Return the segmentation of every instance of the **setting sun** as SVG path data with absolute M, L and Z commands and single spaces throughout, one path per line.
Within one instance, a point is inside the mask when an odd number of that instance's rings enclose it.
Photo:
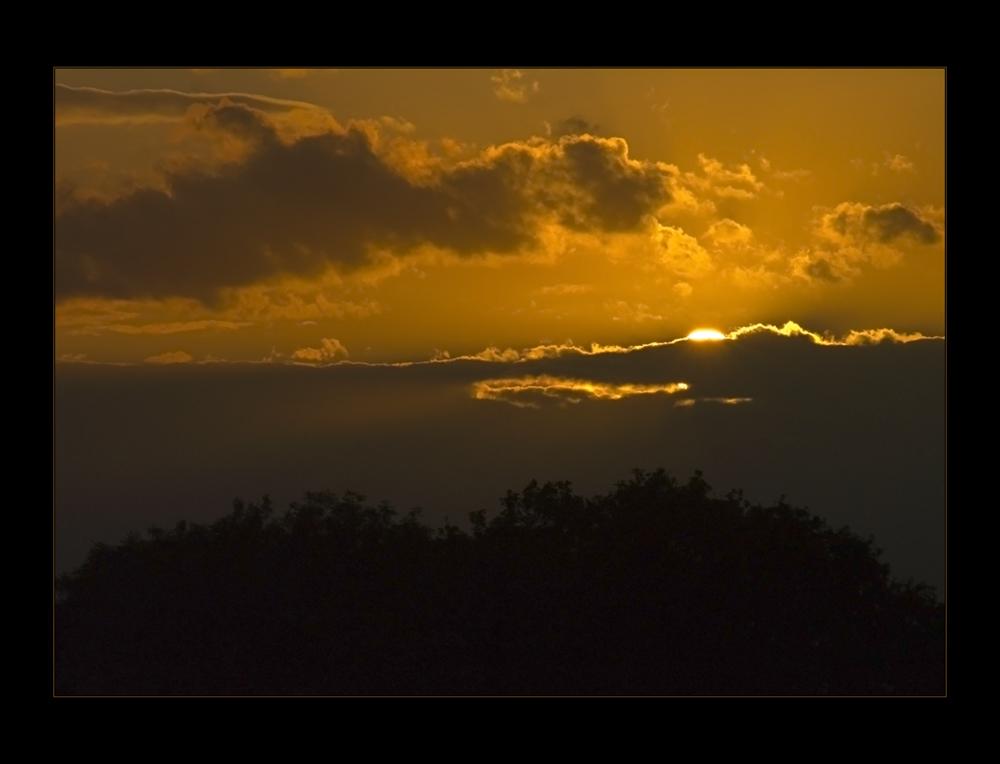
M 716 330 L 706 329 L 696 330 L 687 335 L 687 339 L 699 341 L 720 340 L 726 339 L 726 336 Z

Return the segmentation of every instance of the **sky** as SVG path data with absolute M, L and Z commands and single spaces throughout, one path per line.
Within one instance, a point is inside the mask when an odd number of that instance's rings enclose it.
M 56 69 L 54 73 L 54 483 L 56 568 L 76 567 L 94 540 L 115 543 L 130 530 L 221 517 L 235 496 L 290 502 L 310 490 L 354 490 L 404 511 L 419 504 L 430 522 L 459 521 L 532 480 L 571 480 L 582 494 L 605 493 L 634 469 L 663 467 L 683 481 L 699 468 L 720 495 L 741 487 L 752 501 L 787 500 L 865 535 L 874 534 L 895 574 L 943 586 L 945 540 L 945 70 L 824 70 L 126 70 Z

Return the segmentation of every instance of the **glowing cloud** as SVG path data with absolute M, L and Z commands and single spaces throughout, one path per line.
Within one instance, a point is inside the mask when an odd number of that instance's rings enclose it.
M 837 282 L 854 277 L 861 273 L 860 266 L 866 264 L 880 269 L 899 265 L 903 260 L 902 246 L 922 245 L 927 246 L 941 243 L 943 231 L 938 220 L 940 213 L 932 207 L 919 208 L 899 203 L 892 203 L 876 206 L 859 203 L 843 202 L 833 209 L 815 207 L 816 216 L 812 233 L 818 245 L 813 251 L 803 251 L 789 260 L 792 274 L 807 281 Z
M 571 341 L 561 344 L 540 345 L 518 351 L 511 348 L 501 351 L 495 347 L 488 348 L 476 354 L 452 356 L 446 351 L 437 350 L 430 361 L 372 365 L 412 365 L 416 363 L 449 363 L 463 361 L 482 361 L 498 363 L 522 363 L 549 358 L 558 358 L 566 355 L 595 356 L 610 354 L 627 354 L 652 348 L 663 347 L 687 341 L 710 341 L 735 340 L 745 335 L 768 333 L 788 337 L 803 336 L 820 345 L 841 346 L 876 344 L 885 341 L 905 343 L 921 340 L 944 339 L 940 336 L 930 336 L 919 333 L 904 333 L 888 328 L 849 331 L 842 339 L 808 330 L 789 320 L 781 327 L 760 323 L 738 328 L 726 334 L 710 329 L 698 329 L 683 337 L 671 340 L 630 345 L 603 345 L 592 342 L 589 348 L 575 345 Z
M 754 334 L 768 332 L 782 336 L 804 336 L 809 338 L 815 343 L 821 345 L 837 345 L 842 346 L 855 345 L 876 344 L 886 340 L 903 343 L 921 340 L 934 339 L 945 339 L 939 336 L 929 336 L 918 333 L 906 334 L 888 328 L 854 331 L 849 332 L 841 341 L 831 336 L 824 336 L 805 329 L 793 321 L 788 321 L 781 328 L 771 325 L 759 323 L 737 329 L 726 335 L 726 339 L 735 339 L 743 335 Z
M 340 354 L 346 357 L 350 354 L 339 340 L 324 338 L 322 341 L 322 348 L 300 348 L 295 351 L 292 356 L 294 360 L 316 363 L 331 360 Z
M 619 400 L 626 397 L 661 393 L 672 394 L 689 388 L 684 382 L 656 385 L 603 383 L 590 380 L 563 378 L 545 375 L 527 377 L 484 380 L 474 384 L 472 388 L 474 398 L 482 400 L 504 400 L 504 396 L 525 393 L 541 394 L 550 397 L 563 398 L 575 403 L 583 397 L 607 400 Z

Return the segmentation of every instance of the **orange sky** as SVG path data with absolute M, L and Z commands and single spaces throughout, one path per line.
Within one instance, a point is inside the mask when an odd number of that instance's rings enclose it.
M 58 570 L 77 566 L 94 540 L 115 543 L 131 530 L 218 518 L 236 495 L 286 504 L 308 490 L 354 490 L 403 509 L 425 506 L 428 522 L 458 521 L 533 480 L 570 480 L 583 496 L 606 491 L 634 468 L 665 468 L 684 481 L 698 468 L 720 494 L 741 487 L 751 501 L 771 502 L 783 494 L 839 526 L 874 535 L 897 573 L 943 584 L 945 509 L 945 70 L 55 70 L 54 75 L 55 540 Z M 685 342 L 693 330 L 714 330 L 725 340 Z
M 793 321 L 819 334 L 881 328 L 935 335 L 944 334 L 944 70 L 205 70 L 55 70 L 55 309 L 57 361 L 181 363 L 208 360 L 302 362 L 415 360 L 558 343 L 626 345 L 677 338 L 699 327 L 727 332 L 749 324 Z

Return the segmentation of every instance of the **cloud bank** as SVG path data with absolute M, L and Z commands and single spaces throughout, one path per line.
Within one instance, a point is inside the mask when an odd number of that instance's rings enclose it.
M 389 159 L 378 151 L 378 128 L 354 122 L 344 129 L 331 120 L 321 128 L 289 132 L 276 117 L 304 111 L 297 104 L 250 97 L 207 97 L 160 91 L 113 94 L 58 88 L 68 120 L 94 113 L 112 118 L 178 117 L 181 112 L 191 127 L 218 141 L 237 141 L 242 148 L 231 161 L 215 166 L 182 166 L 166 172 L 166 189 L 142 188 L 110 201 L 65 198 L 56 221 L 56 293 L 60 299 L 74 296 L 141 297 L 191 296 L 207 302 L 223 287 L 244 285 L 280 274 L 315 276 L 330 266 L 348 270 L 367 264 L 376 249 L 402 255 L 426 244 L 463 256 L 517 253 L 536 243 L 543 221 L 554 221 L 570 230 L 616 232 L 638 230 L 646 218 L 671 200 L 669 187 L 675 171 L 669 165 L 631 160 L 625 140 L 572 134 L 553 141 L 540 138 L 491 147 L 470 160 L 436 168 L 425 181 L 399 163 L 426 161 L 420 157 Z

